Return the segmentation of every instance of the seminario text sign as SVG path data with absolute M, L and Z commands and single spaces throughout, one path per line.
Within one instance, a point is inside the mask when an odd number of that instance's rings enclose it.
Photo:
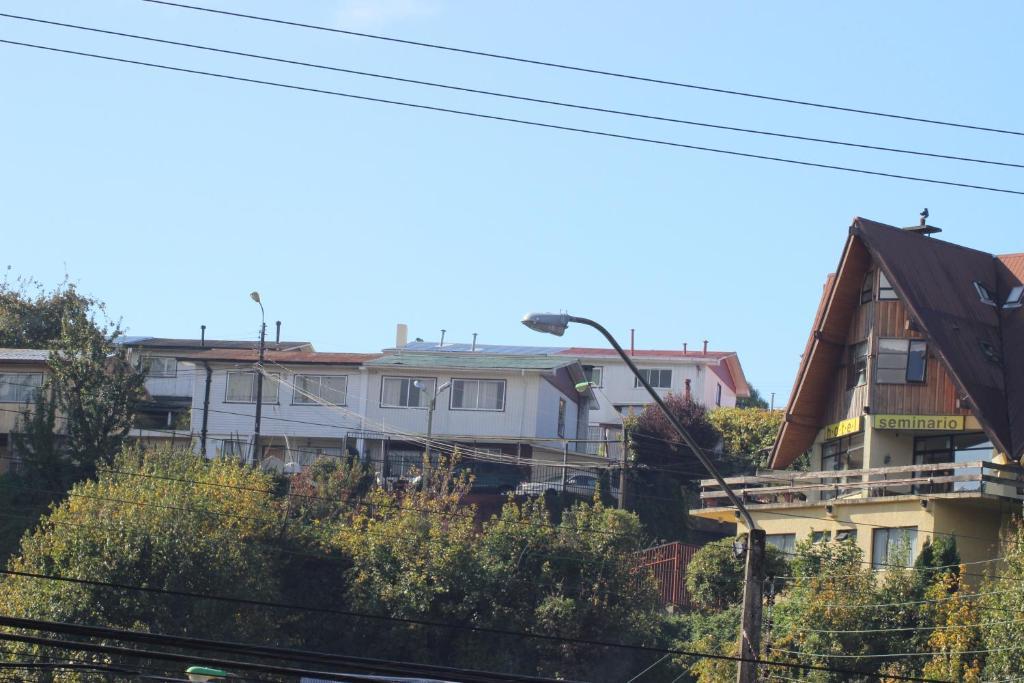
M 827 425 L 824 429 L 824 438 L 827 440 L 833 439 L 859 432 L 862 428 L 862 417 L 857 417 L 848 419 Z
M 965 429 L 965 416 L 961 415 L 887 415 L 879 414 L 872 416 L 872 423 L 874 428 L 888 430 L 925 430 L 948 431 L 961 431 Z

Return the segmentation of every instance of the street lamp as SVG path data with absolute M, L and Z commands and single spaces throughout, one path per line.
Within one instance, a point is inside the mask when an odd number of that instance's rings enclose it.
M 745 575 L 741 632 L 741 659 L 738 669 L 737 683 L 754 683 L 757 675 L 757 661 L 760 645 L 762 586 L 765 547 L 765 533 L 757 527 L 747 508 L 731 489 L 717 469 L 679 420 L 668 409 L 662 398 L 652 387 L 608 330 L 595 321 L 562 313 L 529 313 L 520 321 L 527 327 L 535 331 L 562 336 L 570 323 L 578 323 L 592 327 L 602 334 L 630 369 L 640 384 L 644 387 L 686 445 L 713 477 L 742 517 L 748 529 L 748 539 L 746 550 Z
M 428 406 L 428 414 L 427 427 L 426 444 L 427 454 L 429 459 L 431 451 L 432 424 L 434 411 L 436 407 L 436 401 L 440 393 L 450 388 L 451 382 L 449 381 L 436 388 L 430 399 Z M 426 385 L 421 380 L 416 380 L 412 383 L 418 390 L 423 391 Z
M 265 347 L 265 335 L 266 329 L 264 308 L 262 304 L 260 295 L 256 290 L 250 293 L 251 299 L 259 305 L 261 310 L 261 322 L 258 361 L 256 376 L 256 401 L 252 459 L 253 467 L 257 465 L 260 452 L 261 413 L 262 407 L 263 368 Z

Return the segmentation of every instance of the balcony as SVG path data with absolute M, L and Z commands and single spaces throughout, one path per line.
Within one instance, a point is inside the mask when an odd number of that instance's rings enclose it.
M 1006 465 L 988 461 L 968 461 L 864 469 L 809 472 L 787 471 L 764 471 L 755 475 L 726 478 L 726 482 L 743 502 L 753 509 L 763 506 L 795 506 L 870 499 L 875 500 L 898 496 L 957 497 L 994 497 L 1017 501 L 1024 501 L 1024 468 L 1017 465 Z M 701 480 L 701 510 L 730 507 L 727 496 L 715 480 Z

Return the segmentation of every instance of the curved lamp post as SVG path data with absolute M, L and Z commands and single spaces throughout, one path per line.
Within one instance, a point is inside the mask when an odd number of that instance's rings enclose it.
M 262 406 L 263 369 L 265 346 L 265 335 L 266 329 L 264 308 L 262 304 L 260 295 L 256 290 L 250 293 L 251 299 L 259 305 L 261 310 L 261 321 L 258 364 L 256 375 L 256 398 L 254 432 L 253 441 L 252 463 L 254 467 L 258 465 L 260 452 L 261 411 Z
M 741 658 L 737 679 L 739 683 L 753 683 L 756 679 L 756 666 L 760 648 L 761 611 L 765 537 L 764 530 L 759 530 L 746 507 L 737 495 L 733 492 L 715 466 L 685 427 L 670 411 L 659 394 L 655 391 L 630 358 L 606 328 L 592 320 L 563 313 L 529 313 L 520 321 L 527 327 L 535 331 L 562 336 L 570 323 L 578 323 L 594 328 L 604 336 L 650 395 L 684 443 L 694 454 L 709 473 L 713 477 L 742 517 L 749 531 L 746 547 L 745 575 L 741 632 Z

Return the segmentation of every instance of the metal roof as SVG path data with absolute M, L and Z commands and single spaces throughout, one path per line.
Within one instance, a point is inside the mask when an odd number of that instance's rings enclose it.
M 438 342 L 415 341 L 409 343 L 400 350 L 405 351 L 419 351 L 465 353 L 479 353 L 503 355 L 535 355 L 535 356 L 556 354 L 564 351 L 566 347 L 526 346 L 485 344 L 447 343 L 442 347 Z
M 136 346 L 144 348 L 178 350 L 193 349 L 197 350 L 208 349 L 252 349 L 258 347 L 258 340 L 234 340 L 162 338 L 146 336 L 120 336 L 115 342 L 125 346 Z M 313 347 L 312 343 L 307 341 L 284 341 L 278 342 L 266 341 L 266 348 L 277 350 L 312 351 Z
M 50 350 L 6 348 L 0 348 L 0 362 L 40 362 L 44 363 L 49 360 Z
M 471 369 L 506 369 L 553 370 L 577 363 L 574 358 L 552 356 L 502 355 L 488 353 L 484 354 L 468 353 L 430 353 L 399 351 L 365 363 L 366 367 L 399 367 L 422 368 Z

